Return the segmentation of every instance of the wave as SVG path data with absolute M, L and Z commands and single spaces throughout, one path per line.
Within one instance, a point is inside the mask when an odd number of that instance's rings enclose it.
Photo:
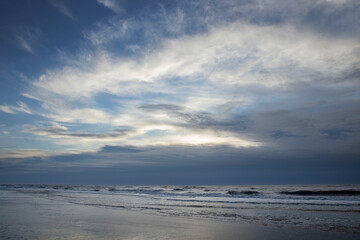
M 301 190 L 297 191 L 283 191 L 279 193 L 289 195 L 309 196 L 355 196 L 360 195 L 360 191 L 354 190 L 337 190 L 319 191 Z
M 246 191 L 239 191 L 241 192 L 237 191 L 230 190 L 226 192 L 228 193 L 226 194 L 233 195 L 255 195 L 260 193 L 257 191 L 248 190 Z
M 185 199 L 167 198 L 167 200 L 178 202 L 184 202 L 207 203 L 218 203 L 233 204 L 237 204 L 242 203 L 240 204 L 262 205 L 287 205 L 292 206 L 298 205 L 319 206 L 360 206 L 359 202 L 340 201 L 334 202 L 336 201 L 328 201 L 326 202 L 321 200 L 309 201 L 306 200 L 298 201 L 283 199 L 285 200 L 277 199 L 262 199 L 258 201 L 244 200 L 235 200 L 201 199 Z
M 125 206 L 117 205 L 102 204 L 92 203 L 84 203 L 70 202 L 72 203 L 80 205 L 92 206 L 103 207 L 119 208 L 125 209 L 126 208 Z
M 267 187 L 261 186 L 256 188 L 248 186 L 245 187 L 241 186 L 137 186 L 115 185 L 63 185 L 59 184 L 55 185 L 47 184 L 0 184 L 0 189 L 9 189 L 29 191 L 53 191 L 57 192 L 61 191 L 83 193 L 90 193 L 116 195 L 130 195 L 146 197 L 165 198 L 169 197 L 174 198 L 180 197 L 187 199 L 201 198 L 206 199 L 216 199 L 218 200 L 226 198 L 226 202 L 251 201 L 254 199 L 257 201 L 266 201 L 307 200 L 314 200 L 325 201 L 332 200 L 341 201 L 343 200 L 356 202 L 360 202 L 360 187 L 355 185 L 333 186 L 308 186 L 299 188 L 298 186 L 271 186 Z
M 109 192 L 126 193 L 144 194 L 157 194 L 163 192 L 163 190 L 161 189 L 146 189 L 142 188 L 136 189 L 125 189 L 109 188 L 108 190 Z

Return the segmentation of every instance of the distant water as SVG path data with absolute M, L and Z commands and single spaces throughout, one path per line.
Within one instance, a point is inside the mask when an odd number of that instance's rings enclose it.
M 230 221 L 238 221 L 268 225 L 290 225 L 312 229 L 320 229 L 325 231 L 344 232 L 360 234 L 360 185 L 289 185 L 267 186 L 122 186 L 110 185 L 106 186 L 86 185 L 59 185 L 1 184 L 0 189 L 20 191 L 53 200 L 70 202 L 76 204 L 96 206 L 116 209 L 118 208 L 132 210 L 152 214 L 176 216 L 183 216 L 195 218 L 209 218 Z

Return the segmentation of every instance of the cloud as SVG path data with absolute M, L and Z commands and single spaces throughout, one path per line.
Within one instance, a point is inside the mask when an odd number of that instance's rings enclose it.
M 324 129 L 326 130 L 321 130 L 321 133 L 325 135 L 326 137 L 330 139 L 337 140 L 341 139 L 346 138 L 348 134 L 352 132 L 352 130 L 346 129 Z
M 229 132 L 219 130 L 215 131 L 210 129 L 201 129 L 178 126 L 169 124 L 170 125 L 151 124 L 152 121 L 137 125 L 131 125 L 113 130 L 108 132 L 89 132 L 89 130 L 81 131 L 78 130 L 74 131 L 69 130 L 68 128 L 57 123 L 53 123 L 49 126 L 43 125 L 38 126 L 24 125 L 24 132 L 29 133 L 48 138 L 53 142 L 57 144 L 71 146 L 75 145 L 79 148 L 92 150 L 101 148 L 105 143 L 132 146 L 140 146 L 144 147 L 153 146 L 183 145 L 183 146 L 216 145 L 227 145 L 237 147 L 260 147 L 262 143 L 253 141 Z
M 22 161 L 27 159 L 25 158 L 30 158 L 36 156 L 41 157 L 50 156 L 54 154 L 54 152 L 47 151 L 36 149 L 10 149 L 2 148 L 0 149 L 1 155 L 0 160 L 1 162 L 6 161 L 4 162 L 9 161 L 11 162 L 11 159 L 19 159 L 19 161 Z
M 165 184 L 190 184 L 280 184 L 285 182 L 290 184 L 319 183 L 352 183 L 359 181 L 358 170 L 360 165 L 357 160 L 359 155 L 347 155 L 335 153 L 330 149 L 320 154 L 308 151 L 294 155 L 294 152 L 272 151 L 269 155 L 269 149 L 240 149 L 221 146 L 211 147 L 196 147 L 176 146 L 143 148 L 123 146 L 106 146 L 98 151 L 69 154 L 60 154 L 53 156 L 36 157 L 24 159 L 19 158 L 1 159 L 0 164 L 1 178 L 5 182 L 18 182 L 37 181 L 41 182 L 48 181 L 61 182 L 68 181 L 68 183 L 77 182 L 85 179 L 86 184 L 114 184 L 119 181 L 125 184 Z
M 42 75 L 34 84 L 37 87 L 53 93 L 75 97 L 90 97 L 101 92 L 106 92 L 114 94 L 125 94 L 137 88 L 136 84 L 149 83 L 160 85 L 169 84 L 165 80 L 173 78 L 193 78 L 194 80 L 185 82 L 190 86 L 198 80 L 203 81 L 208 78 L 210 84 L 218 84 L 221 78 L 225 86 L 234 85 L 259 84 L 268 87 L 280 88 L 290 86 L 294 84 L 304 84 L 325 79 L 330 83 L 334 78 L 338 78 L 350 70 L 359 62 L 356 52 L 359 47 L 359 42 L 353 40 L 328 38 L 315 34 L 298 32 L 294 29 L 286 27 L 261 27 L 236 23 L 231 25 L 213 29 L 207 34 L 173 40 L 165 40 L 160 49 L 156 49 L 141 59 L 137 60 L 113 58 L 105 52 L 89 55 L 85 62 L 78 62 L 78 67 L 68 67 Z M 179 89 L 183 86 L 176 86 L 174 80 L 172 84 Z M 162 87 L 161 91 L 167 89 Z M 261 40 L 257 37 L 261 35 Z
M 107 146 L 102 147 L 100 152 L 118 152 L 131 153 L 135 153 L 142 152 L 142 150 L 133 148 L 132 147 L 116 146 L 111 146 L 105 145 Z
M 164 20 L 164 26 L 166 26 L 165 30 L 173 34 L 175 34 L 182 33 L 184 29 L 183 30 L 184 25 L 185 15 L 184 11 L 178 7 L 174 9 L 174 11 L 169 14 L 165 7 L 164 6 L 160 4 L 160 14 L 163 16 L 160 18 Z
M 14 35 L 15 41 L 17 45 L 18 48 L 32 54 L 34 54 L 35 51 L 34 46 L 36 46 L 42 34 L 41 30 L 39 29 L 34 28 L 34 29 L 27 28 L 25 29 L 21 29 L 17 31 Z
M 57 106 L 53 104 L 50 104 L 46 106 L 43 106 L 47 109 L 51 111 L 52 112 L 48 114 L 44 114 L 47 118 L 52 119 L 55 121 L 66 122 L 93 123 L 106 123 L 110 121 L 110 116 L 104 111 L 99 109 L 89 108 L 71 108 L 65 107 L 57 108 Z
M 112 18 L 105 23 L 98 23 L 95 30 L 85 31 L 83 34 L 84 38 L 90 41 L 92 44 L 97 45 L 105 44 L 114 40 L 124 39 L 128 37 L 132 32 L 135 27 L 135 23 L 130 19 L 124 19 Z
M 24 36 L 18 35 L 16 35 L 16 38 L 18 45 L 19 48 L 26 51 L 30 53 L 33 53 L 33 50 L 31 46 L 30 45 L 29 41 L 24 38 Z
M 123 13 L 124 11 L 120 5 L 120 0 L 97 0 L 98 3 L 103 5 L 108 8 L 114 12 L 118 14 Z
M 141 106 L 138 108 L 148 111 L 176 111 L 183 110 L 183 107 L 177 105 L 171 104 L 146 104 Z
M 11 114 L 15 114 L 20 112 L 30 114 L 32 114 L 32 112 L 27 105 L 23 102 L 19 101 L 18 103 L 17 101 L 17 106 L 4 105 L 0 105 L 0 111 L 2 111 Z
M 58 0 L 52 0 L 50 1 L 53 7 L 57 9 L 60 13 L 72 20 L 74 19 L 73 15 L 69 9 L 64 3 L 64 1 Z
M 6 113 L 12 114 L 16 114 L 15 113 L 12 109 L 11 107 L 2 105 L 0 106 L 0 110 Z
M 170 8 L 160 5 L 154 13 L 145 12 L 129 19 L 116 16 L 99 23 L 95 27 L 83 33 L 84 38 L 92 43 L 91 48 L 64 60 L 63 67 L 48 70 L 33 81 L 23 95 L 39 101 L 43 110 L 42 116 L 53 122 L 83 126 L 90 124 L 95 128 L 104 123 L 112 128 L 98 133 L 73 129 L 33 129 L 33 134 L 44 134 L 58 144 L 101 148 L 103 144 L 145 147 L 152 146 L 230 146 L 238 148 L 262 148 L 269 147 L 285 149 L 301 148 L 310 149 L 329 144 L 336 149 L 348 150 L 359 139 L 357 117 L 352 113 L 360 111 L 357 106 L 359 89 L 358 72 L 360 43 L 358 39 L 359 27 L 346 17 L 342 21 L 340 16 L 354 15 L 355 1 L 347 1 L 342 4 L 327 1 L 277 2 L 259 1 L 226 1 L 220 2 L 200 1 Z M 323 29 L 323 20 L 316 17 L 318 12 L 331 25 L 327 31 Z M 335 135 L 348 137 L 329 143 L 330 137 Z M 328 129 L 345 129 L 350 132 L 332 133 Z M 112 1 L 102 1 L 101 4 L 111 8 Z M 122 134 L 115 129 L 131 129 Z M 15 111 L 4 105 L 2 111 Z M 335 30 L 346 25 L 339 35 Z M 118 52 L 111 49 L 119 45 Z
M 280 130 L 276 130 L 276 132 L 275 130 L 271 136 L 278 139 L 281 138 L 293 138 L 304 137 L 306 136 L 293 135 L 295 134 L 288 133 L 284 131 Z
M 51 126 L 39 128 L 32 128 L 28 130 L 30 132 L 37 135 L 49 136 L 54 138 L 63 137 L 79 138 L 84 139 L 92 139 L 96 140 L 103 139 L 112 139 L 121 138 L 127 135 L 128 130 L 120 129 L 116 129 L 115 131 L 108 133 L 96 133 L 76 132 L 72 132 L 68 131 L 68 128 L 57 123 L 53 123 Z

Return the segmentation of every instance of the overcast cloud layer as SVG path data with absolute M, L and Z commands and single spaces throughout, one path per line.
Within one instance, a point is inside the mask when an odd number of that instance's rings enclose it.
M 1 67 L 9 67 L 10 63 L 26 55 L 27 63 L 37 70 L 19 67 L 1 70 L 2 92 L 15 91 L 17 97 L 4 97 L 0 99 L 1 132 L 0 161 L 2 181 L 50 181 L 45 172 L 54 171 L 54 182 L 62 182 L 61 172 L 70 177 L 72 172 L 86 176 L 86 182 L 94 182 L 159 183 L 169 181 L 175 183 L 223 184 L 227 183 L 359 182 L 360 158 L 360 6 L 357 0 L 247 1 L 203 1 L 155 2 L 99 0 L 89 4 L 89 15 L 82 14 L 81 4 L 70 1 L 42 1 L 42 9 L 51 9 L 54 22 L 39 14 L 41 24 L 25 25 L 3 16 L 0 24 L 13 34 L 8 38 L 0 38 L 4 49 L 13 37 L 14 43 L 1 59 Z M 55 43 L 49 29 L 55 21 L 64 23 L 59 30 L 65 33 L 74 25 L 73 39 L 63 37 L 66 44 Z M 21 11 L 6 3 L 1 3 L 17 16 Z M 104 13 L 96 18 L 90 12 Z

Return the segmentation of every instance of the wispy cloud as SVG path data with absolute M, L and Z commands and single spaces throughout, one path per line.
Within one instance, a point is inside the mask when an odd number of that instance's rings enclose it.
M 18 103 L 17 101 L 17 106 L 5 105 L 0 105 L 0 111 L 2 111 L 11 114 L 15 114 L 20 112 L 30 114 L 32 114 L 32 112 L 27 105 L 23 102 L 19 101 Z
M 253 1 L 215 3 L 208 1 L 198 1 L 192 9 L 188 6 L 166 9 L 160 5 L 158 12 L 131 19 L 110 18 L 84 33 L 84 37 L 92 43 L 94 48 L 66 60 L 63 68 L 49 70 L 33 81 L 23 96 L 38 100 L 42 104 L 43 116 L 51 122 L 60 122 L 64 124 L 91 124 L 95 127 L 103 123 L 113 128 L 99 133 L 77 130 L 31 127 L 30 133 L 45 136 L 59 144 L 85 145 L 99 148 L 105 143 L 109 145 L 158 146 L 178 145 L 207 146 L 226 145 L 238 148 L 257 147 L 312 148 L 313 143 L 323 146 L 337 142 L 328 143 L 329 136 L 349 136 L 341 140 L 354 143 L 359 139 L 357 117 L 351 114 L 357 110 L 359 82 L 353 80 L 358 78 L 360 59 L 358 54 L 360 43 L 357 37 L 358 27 L 346 19 L 347 31 L 335 36 L 332 31 L 325 32 L 319 25 L 323 21 L 302 13 L 317 11 L 334 26 L 345 23 L 332 19 L 332 13 L 336 10 L 344 15 L 351 14 L 353 1 L 347 1 L 344 5 L 326 1 L 318 1 L 316 10 L 311 1 L 276 4 L 265 1 Z M 136 52 L 118 54 L 107 49 L 107 43 L 118 41 L 125 50 L 136 45 Z M 113 9 L 114 1 L 99 1 L 103 5 Z M 16 110 L 4 105 L 2 111 L 9 112 Z M 102 103 L 102 95 L 107 95 L 110 102 Z M 346 129 L 347 132 L 332 132 L 328 129 Z M 338 105 L 343 107 L 336 113 L 332 110 Z M 124 132 L 117 129 L 132 129 Z
M 38 43 L 40 36 L 41 38 L 42 33 L 40 29 L 33 29 L 25 28 L 27 29 L 22 29 L 18 31 L 14 34 L 15 41 L 19 49 L 20 49 L 32 54 L 35 52 L 34 45 L 35 47 Z
M 110 120 L 110 115 L 100 109 L 88 108 L 80 108 L 62 107 L 58 108 L 56 107 L 60 105 L 53 105 L 51 106 L 49 105 L 44 108 L 51 111 L 49 114 L 44 114 L 44 117 L 45 116 L 56 121 L 65 122 L 72 122 L 77 123 L 75 122 L 84 123 L 108 123 Z
M 28 40 L 25 39 L 24 36 L 18 35 L 16 35 L 16 38 L 18 45 L 19 48 L 26 51 L 30 53 L 33 53 L 33 50 L 28 41 Z
M 173 10 L 173 12 L 168 12 L 163 5 L 160 4 L 160 14 L 162 15 L 161 18 L 162 19 L 164 20 L 163 26 L 166 26 L 166 30 L 174 34 L 177 34 L 182 32 L 184 27 L 184 21 L 185 15 L 184 11 L 180 8 L 178 7 Z
M 89 139 L 99 140 L 100 139 L 112 139 L 121 138 L 125 136 L 126 136 L 129 131 L 130 130 L 121 129 L 117 129 L 111 132 L 107 133 L 99 133 L 77 132 L 70 132 L 67 127 L 61 125 L 57 123 L 53 123 L 51 126 L 43 127 L 34 127 L 28 130 L 26 130 L 37 135 L 49 136 L 55 138 L 63 137 Z
M 12 110 L 12 107 L 4 105 L 1 105 L 0 108 L 0 110 L 6 113 L 13 114 L 15 114 L 15 111 Z
M 124 19 L 112 18 L 105 23 L 98 23 L 95 30 L 87 31 L 84 32 L 84 38 L 89 40 L 92 44 L 97 45 L 105 44 L 114 40 L 119 40 L 119 39 L 128 37 L 129 32 L 133 31 L 134 26 L 135 24 L 132 20 L 128 19 Z
M 121 1 L 119 0 L 97 0 L 98 3 L 103 5 L 108 8 L 114 12 L 118 14 L 123 13 L 124 11 L 120 4 L 121 4 Z
M 59 12 L 70 19 L 74 19 L 73 15 L 68 7 L 68 6 L 65 5 L 64 1 L 58 0 L 52 0 L 50 1 L 52 5 L 52 6 L 56 8 Z
M 53 71 L 41 76 L 34 84 L 37 88 L 74 98 L 89 97 L 100 92 L 108 92 L 116 94 L 124 94 L 137 84 L 155 83 L 159 85 L 172 83 L 164 80 L 176 77 L 186 78 L 190 76 L 202 81 L 209 77 L 209 83 L 218 84 L 221 77 L 228 85 L 259 84 L 264 86 L 277 88 L 288 87 L 292 84 L 299 84 L 317 81 L 327 78 L 329 82 L 335 82 L 336 77 L 340 77 L 346 72 L 352 69 L 359 60 L 356 54 L 359 43 L 352 40 L 332 39 L 309 33 L 301 33 L 287 27 L 262 27 L 239 24 L 234 24 L 224 27 L 215 28 L 207 34 L 164 41 L 161 48 L 154 50 L 139 60 L 114 58 L 105 52 L 98 54 L 87 55 L 87 62 L 78 62 L 78 67 L 74 68 L 70 66 L 58 71 Z M 173 92 L 163 87 L 159 90 Z M 138 91 L 149 91 L 141 87 Z M 189 81 L 189 86 L 197 82 Z M 300 38 L 302 43 L 298 44 Z M 259 35 L 263 36 L 260 40 Z
M 2 148 L 0 151 L 1 153 L 0 162 L 6 162 L 8 161 L 14 163 L 13 159 L 15 158 L 19 158 L 19 162 L 20 161 L 25 158 L 30 158 L 34 156 L 43 157 L 52 155 L 53 153 L 49 151 L 47 151 L 36 149 L 16 149 L 18 148 L 6 149 Z

